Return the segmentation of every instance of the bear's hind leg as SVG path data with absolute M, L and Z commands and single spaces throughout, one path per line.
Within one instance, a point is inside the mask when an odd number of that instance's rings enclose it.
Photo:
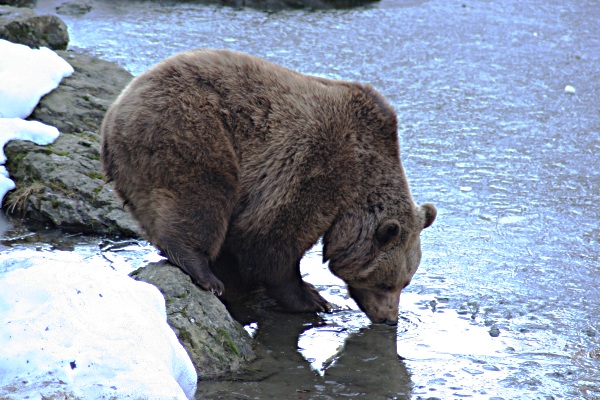
M 222 245 L 233 206 L 233 198 L 228 200 L 210 197 L 199 197 L 193 198 L 165 189 L 153 189 L 152 191 L 138 198 L 131 202 L 131 210 L 147 233 L 149 241 L 155 246 L 168 258 L 170 262 L 179 267 L 190 276 L 195 283 L 204 289 L 220 295 L 224 292 L 224 285 L 212 272 L 209 265 L 210 261 L 215 259 Z

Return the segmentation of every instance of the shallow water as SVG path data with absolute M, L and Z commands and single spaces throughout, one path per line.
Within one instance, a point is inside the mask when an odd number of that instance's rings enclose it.
M 412 283 L 401 296 L 401 322 L 397 330 L 372 327 L 345 293 L 345 287 L 321 265 L 318 246 L 303 262 L 303 272 L 337 307 L 335 312 L 314 317 L 272 314 L 259 316 L 248 328 L 263 346 L 263 359 L 244 375 L 230 380 L 200 383 L 198 395 L 204 398 L 285 398 L 308 399 L 368 398 L 600 398 L 600 200 L 600 10 L 597 1 L 437 1 L 387 1 L 361 9 L 310 12 L 300 10 L 274 13 L 206 6 L 192 2 L 96 1 L 94 11 L 82 17 L 63 17 L 69 26 L 72 47 L 118 62 L 136 75 L 170 54 L 196 47 L 216 47 L 245 51 L 306 73 L 371 83 L 386 95 L 398 110 L 403 161 L 416 202 L 434 202 L 440 212 L 434 225 L 423 233 L 423 262 Z M 127 270 L 156 255 L 148 245 L 126 247 L 123 251 L 98 251 L 100 238 L 52 236 L 13 238 L 25 234 L 22 228 L 14 228 L 3 235 L 15 240 L 2 242 L 15 251 L 26 245 L 45 251 L 75 251 L 110 259 Z M 58 1 L 38 1 L 38 11 L 51 10 Z M 577 93 L 565 93 L 565 85 L 572 85 Z

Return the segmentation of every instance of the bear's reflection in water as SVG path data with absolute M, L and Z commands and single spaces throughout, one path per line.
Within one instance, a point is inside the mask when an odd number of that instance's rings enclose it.
M 287 314 L 270 311 L 268 315 L 263 314 L 256 320 L 258 327 L 254 334 L 257 344 L 259 359 L 249 365 L 244 372 L 230 377 L 223 381 L 201 381 L 198 386 L 198 398 L 209 399 L 225 398 L 232 399 L 265 398 L 294 399 L 384 398 L 410 398 L 412 391 L 412 382 L 405 364 L 397 354 L 397 332 L 395 328 L 377 325 L 373 325 L 350 333 L 339 327 L 327 324 L 319 316 L 304 314 Z M 316 372 L 302 355 L 298 345 L 299 337 L 313 329 L 317 331 L 310 342 L 317 352 L 321 349 L 324 354 L 332 354 L 332 349 L 325 346 L 338 347 L 324 364 L 322 370 Z M 325 341 L 319 341 L 319 331 L 339 331 L 341 346 Z M 234 315 L 239 318 L 239 314 L 234 311 Z

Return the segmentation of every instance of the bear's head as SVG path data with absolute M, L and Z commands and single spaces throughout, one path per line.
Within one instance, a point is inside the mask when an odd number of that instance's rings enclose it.
M 420 232 L 434 222 L 437 212 L 432 203 L 421 206 L 413 205 L 399 215 L 391 216 L 376 212 L 355 211 L 347 212 L 336 220 L 324 236 L 324 261 L 329 261 L 329 267 L 333 274 L 345 281 L 350 295 L 373 323 L 397 324 L 400 292 L 409 284 L 419 265 L 421 258 Z

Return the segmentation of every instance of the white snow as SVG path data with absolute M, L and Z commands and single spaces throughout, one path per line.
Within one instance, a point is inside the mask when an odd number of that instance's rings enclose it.
M 29 116 L 42 97 L 57 87 L 63 78 L 71 75 L 74 71 L 70 64 L 60 57 L 54 52 L 46 48 L 32 49 L 24 45 L 16 44 L 0 39 L 0 164 L 4 164 L 6 160 L 3 150 L 4 146 L 8 141 L 17 139 L 28 140 L 41 145 L 51 144 L 60 134 L 56 128 L 34 121 L 25 121 L 22 119 Z M 5 167 L 0 166 L 0 204 L 5 194 L 15 187 L 14 181 L 10 180 Z
M 164 298 L 154 286 L 138 281 L 104 266 L 88 264 L 76 254 L 55 254 L 32 251 L 0 254 L 0 271 L 9 271 L 0 274 L 0 397 L 39 399 L 61 390 L 84 399 L 114 398 L 119 399 L 193 399 L 196 389 L 197 375 L 190 358 L 167 323 Z
M 48 48 L 32 49 L 26 45 L 17 44 L 4 40 L 0 40 L 0 118 L 25 118 L 30 115 L 42 96 L 55 89 L 63 78 L 71 75 L 74 71 L 70 64 Z

